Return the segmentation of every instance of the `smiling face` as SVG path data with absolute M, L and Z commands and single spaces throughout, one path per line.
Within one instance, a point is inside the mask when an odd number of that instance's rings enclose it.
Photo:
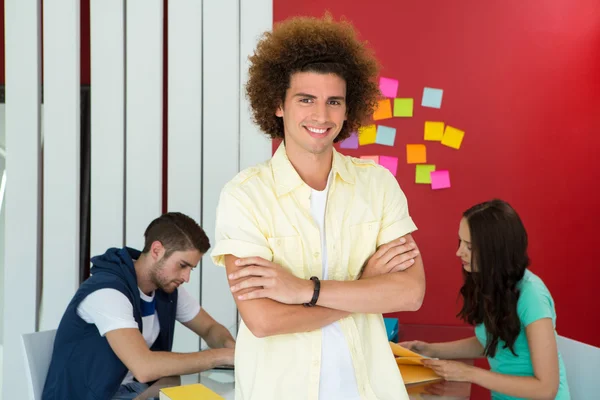
M 471 238 L 469 226 L 467 220 L 464 218 L 462 218 L 459 225 L 459 229 L 458 233 L 459 239 L 459 246 L 456 254 L 461 260 L 464 269 L 468 272 L 472 272 L 471 258 L 472 252 Z
M 336 74 L 324 74 L 312 72 L 298 72 L 291 75 L 290 86 L 287 90 L 284 104 L 276 110 L 276 115 L 283 118 L 286 149 L 288 153 L 300 154 L 304 153 L 318 155 L 326 153 L 332 149 L 334 140 L 341 130 L 346 119 L 346 82 Z
M 196 250 L 189 250 L 185 251 L 174 251 L 166 260 L 164 256 L 154 263 L 150 270 L 150 278 L 152 283 L 162 290 L 167 293 L 171 293 L 176 290 L 179 286 L 185 282 L 189 282 L 190 274 L 199 262 L 202 256 L 200 252 Z

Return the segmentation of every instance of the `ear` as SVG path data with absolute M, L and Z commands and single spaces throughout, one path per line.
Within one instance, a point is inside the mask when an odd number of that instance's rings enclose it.
M 151 244 L 150 252 L 149 250 L 150 255 L 154 261 L 158 261 L 159 260 L 163 257 L 165 253 L 165 249 L 161 242 L 157 240 Z
M 275 114 L 277 117 L 281 117 L 281 119 L 284 115 L 283 108 L 281 104 L 277 109 L 275 113 Z

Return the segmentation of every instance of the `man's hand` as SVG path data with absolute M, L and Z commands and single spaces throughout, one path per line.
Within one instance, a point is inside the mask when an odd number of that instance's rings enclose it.
M 360 279 L 363 279 L 389 273 L 403 271 L 411 267 L 414 263 L 414 259 L 419 253 L 418 249 L 414 240 L 407 243 L 405 238 L 401 237 L 379 247 L 377 251 L 373 254 L 367 262 L 362 272 Z
M 244 268 L 229 275 L 229 280 L 235 280 L 247 277 L 249 278 L 230 287 L 234 294 L 243 289 L 254 289 L 244 294 L 236 297 L 240 300 L 246 300 L 262 298 L 268 298 L 286 304 L 299 304 L 310 302 L 313 294 L 314 287 L 314 283 L 309 280 L 298 278 L 283 268 L 279 265 L 259 257 L 252 257 L 236 260 L 235 265 Z
M 232 348 L 223 348 L 219 349 L 215 349 L 211 350 L 219 353 L 217 358 L 213 367 L 222 366 L 233 366 L 234 364 L 234 356 L 235 350 Z

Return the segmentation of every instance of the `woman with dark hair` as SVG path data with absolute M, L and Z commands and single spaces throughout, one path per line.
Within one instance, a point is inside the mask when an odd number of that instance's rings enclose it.
M 447 381 L 469 381 L 491 390 L 493 399 L 570 399 L 565 368 L 557 348 L 555 324 L 556 316 L 553 298 L 542 280 L 528 269 L 530 259 L 527 254 L 528 238 L 524 225 L 515 210 L 507 203 L 501 200 L 493 200 L 476 205 L 465 211 L 459 225 L 459 237 L 457 255 L 462 261 L 464 281 L 460 293 L 464 301 L 459 317 L 475 327 L 475 336 L 458 341 L 442 343 L 428 343 L 417 341 L 401 343 L 406 347 L 424 355 L 441 360 L 427 360 L 423 363 Z M 491 367 L 490 371 L 448 359 L 466 359 L 486 356 Z

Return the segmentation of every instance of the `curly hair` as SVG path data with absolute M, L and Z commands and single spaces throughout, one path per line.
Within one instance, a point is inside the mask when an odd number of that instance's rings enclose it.
M 530 261 L 527 253 L 528 237 L 524 226 L 518 214 L 508 203 L 496 199 L 476 205 L 465 211 L 463 215 L 469 225 L 472 247 L 471 265 L 475 266 L 472 272 L 463 271 L 464 283 L 460 291 L 465 303 L 457 316 L 472 325 L 484 323 L 487 333 L 487 341 L 484 353 L 489 357 L 494 357 L 501 339 L 504 343 L 504 348 L 508 348 L 516 356 L 514 344 L 520 332 L 521 322 L 516 311 L 520 292 L 516 285 L 522 279 Z
M 347 20 L 337 22 L 327 13 L 322 19 L 309 17 L 296 17 L 275 25 L 274 31 L 264 33 L 253 55 L 249 57 L 250 65 L 246 93 L 251 106 L 254 122 L 271 138 L 284 138 L 283 120 L 275 115 L 275 110 L 283 104 L 292 74 L 299 72 L 333 73 L 344 79 L 346 83 L 347 118 L 335 142 L 345 139 L 373 114 L 380 94 L 376 80 L 379 70 L 379 65 L 366 43 L 358 39 L 353 26 Z

